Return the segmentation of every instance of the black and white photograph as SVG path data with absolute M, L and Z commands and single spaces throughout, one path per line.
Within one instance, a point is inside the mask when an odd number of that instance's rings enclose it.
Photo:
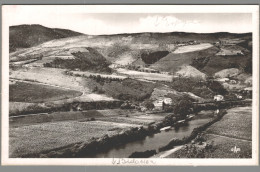
M 259 99 L 259 6 L 254 5 L 110 5 L 3 5 L 2 10 L 3 21 L 2 30 L 3 42 L 2 53 L 2 165 L 145 165 L 258 165 L 259 157 Z

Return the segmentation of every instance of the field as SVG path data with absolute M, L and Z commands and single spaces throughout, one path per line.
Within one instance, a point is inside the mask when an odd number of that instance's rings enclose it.
M 178 47 L 173 53 L 176 54 L 185 53 L 189 52 L 198 51 L 212 47 L 214 45 L 207 43 L 201 43 L 203 44 L 194 45 L 190 45 Z
M 237 107 L 228 110 L 226 115 L 219 121 L 215 123 L 207 129 L 204 133 L 203 137 L 207 143 L 213 144 L 213 148 L 209 151 L 204 151 L 204 158 L 251 158 L 252 154 L 252 107 Z M 185 149 L 181 149 L 168 156 L 168 158 L 174 158 L 178 157 L 181 158 L 185 158 L 189 155 L 183 150 Z
M 36 153 L 62 147 L 81 142 L 88 142 L 92 137 L 99 138 L 107 134 L 109 136 L 120 133 L 121 132 L 132 127 L 138 127 L 142 125 L 147 125 L 152 122 L 161 120 L 168 114 L 152 114 L 146 115 L 133 111 L 116 109 L 112 110 L 92 110 L 80 112 L 56 112 L 51 114 L 33 115 L 15 118 L 12 118 L 10 125 L 10 154 L 12 158 L 30 153 Z M 95 121 L 89 121 L 92 117 Z
M 251 140 L 252 138 L 252 134 L 251 136 L 252 130 L 252 108 L 250 107 L 239 107 L 228 110 L 228 114 L 225 115 L 221 121 L 214 124 L 206 131 L 207 133 L 231 137 L 240 139 Z
M 154 81 L 169 81 L 167 82 L 171 81 L 173 76 L 166 74 L 150 73 L 146 72 L 142 72 L 131 70 L 120 68 L 118 69 L 117 70 L 118 73 L 126 75 L 132 78 L 138 79 L 142 79 Z
M 17 81 L 15 84 L 10 85 L 9 90 L 9 100 L 15 102 L 20 102 L 39 103 L 51 101 L 76 97 L 82 95 L 82 93 L 78 91 L 64 89 L 45 85 L 20 82 Z
M 88 89 L 83 87 L 81 84 L 82 79 L 80 78 L 69 76 L 64 74 L 65 70 L 63 69 L 50 68 L 46 68 L 34 67 L 35 68 L 24 69 L 17 71 L 11 71 L 10 78 L 18 79 L 23 80 L 38 82 L 51 85 L 67 88 L 75 90 L 87 92 L 89 90 Z
M 93 137 L 98 138 L 106 134 L 110 136 L 114 134 L 118 133 L 124 129 L 131 127 L 135 127 L 138 125 L 121 123 L 94 121 L 83 122 L 75 121 L 69 121 L 67 122 L 47 123 L 43 123 L 38 125 L 34 125 L 24 126 L 16 128 L 10 128 L 10 141 L 9 139 L 10 147 L 10 157 L 15 157 L 26 154 L 30 153 L 34 153 L 53 149 L 62 147 L 70 145 L 70 144 L 89 141 Z M 116 128 L 116 130 L 112 129 Z

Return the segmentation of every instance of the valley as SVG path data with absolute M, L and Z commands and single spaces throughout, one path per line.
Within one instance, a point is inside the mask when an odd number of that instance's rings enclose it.
M 227 143 L 226 136 L 233 141 L 234 134 L 250 142 L 251 129 L 249 132 L 252 95 L 252 33 L 238 34 L 222 32 L 205 34 L 180 32 L 164 33 L 148 33 L 101 35 L 86 35 L 71 31 L 46 28 L 42 31 L 41 26 L 26 26 L 11 27 L 11 36 L 9 60 L 9 131 L 10 157 L 40 157 L 44 158 L 75 157 L 146 157 L 171 157 L 185 157 L 177 150 L 164 154 L 176 146 L 190 145 L 195 138 L 203 132 L 206 136 L 205 143 L 209 143 L 217 137 L 221 137 L 224 141 L 218 141 L 215 145 L 217 150 L 211 155 L 206 153 L 205 156 L 219 157 L 217 151 L 223 151 Z M 26 44 L 20 40 L 15 43 L 15 33 L 26 32 L 28 28 L 39 34 L 43 41 L 38 42 L 35 38 L 28 39 Z M 244 118 L 238 114 L 247 113 L 245 127 L 247 132 L 241 133 L 232 133 Z M 171 130 L 167 132 L 160 129 L 171 125 Z M 54 32 L 61 34 L 56 37 L 48 36 Z M 248 149 L 241 157 L 248 157 Z M 148 156 L 143 151 L 152 151 Z M 234 157 L 227 153 L 224 157 Z M 233 119 L 233 113 L 237 113 L 236 118 Z M 236 108 L 242 111 L 236 112 Z M 219 109 L 221 114 L 216 113 Z M 222 95 L 223 99 L 218 100 Z

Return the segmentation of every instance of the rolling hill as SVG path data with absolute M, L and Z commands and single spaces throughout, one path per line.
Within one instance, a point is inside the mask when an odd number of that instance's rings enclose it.
M 10 52 L 14 51 L 18 48 L 27 48 L 38 45 L 45 42 L 55 39 L 57 39 L 75 36 L 82 35 L 81 33 L 75 32 L 70 30 L 53 28 L 49 28 L 39 25 L 19 25 L 15 26 L 11 26 L 9 29 L 9 48 Z
M 107 69 L 107 64 L 130 65 L 138 66 L 139 65 L 147 65 L 151 68 L 164 72 L 174 73 L 180 70 L 183 65 L 190 65 L 200 71 L 208 75 L 212 75 L 221 70 L 228 68 L 243 68 L 250 63 L 249 59 L 252 57 L 250 49 L 252 45 L 252 33 L 237 34 L 224 32 L 212 33 L 189 33 L 181 32 L 159 33 L 134 33 L 107 35 L 86 35 L 68 30 L 47 28 L 39 25 L 20 25 L 20 26 L 10 26 L 10 48 L 17 51 L 10 53 L 10 62 L 16 62 L 34 59 L 38 61 L 30 64 L 33 66 L 44 66 L 44 64 L 49 63 L 57 59 L 61 62 L 63 67 L 72 62 L 76 64 L 81 64 L 81 67 L 75 67 L 81 69 L 85 68 L 83 64 L 78 62 L 79 59 L 73 60 L 78 55 L 81 57 L 90 57 L 88 53 L 85 52 L 87 47 L 104 57 L 105 65 Z M 230 48 L 234 51 L 240 49 L 245 54 L 241 55 L 237 54 L 225 56 L 216 54 L 221 51 L 231 51 Z M 229 42 L 237 42 L 236 45 L 223 45 L 219 46 L 215 43 L 223 41 Z M 189 41 L 195 41 L 199 44 L 188 44 Z M 92 62 L 88 61 L 89 69 Z M 82 61 L 87 63 L 87 59 Z M 17 48 L 26 48 L 20 50 Z M 96 56 L 90 58 L 93 60 Z

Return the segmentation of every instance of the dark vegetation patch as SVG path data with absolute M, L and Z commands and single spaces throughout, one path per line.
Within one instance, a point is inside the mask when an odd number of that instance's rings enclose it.
M 169 51 L 155 51 L 157 52 L 143 53 L 141 55 L 141 59 L 147 64 L 152 64 L 158 61 L 162 58 L 169 54 Z
M 82 93 L 78 91 L 70 90 L 66 90 L 54 87 L 36 84 L 27 83 L 19 82 L 14 83 L 16 84 L 11 84 L 9 87 L 9 101 L 18 102 L 24 102 L 37 103 L 51 101 L 65 99 L 72 98 L 78 96 L 80 96 Z
M 92 79 L 86 84 L 95 92 L 100 93 L 100 92 L 108 95 L 120 100 L 121 100 L 142 101 L 149 98 L 152 94 L 153 90 L 156 86 L 157 85 L 153 84 L 146 82 L 136 80 L 132 79 L 125 79 L 121 81 L 114 81 L 110 80 L 102 81 L 100 80 L 99 82 L 93 79 Z
M 140 152 L 135 152 L 131 154 L 128 158 L 148 158 L 156 154 L 156 150 L 146 150 L 148 151 Z
M 111 69 L 108 67 L 110 64 L 104 57 L 103 55 L 102 55 L 96 50 L 90 47 L 87 47 L 88 52 L 76 52 L 71 54 L 76 57 L 74 58 L 76 59 L 64 59 L 56 58 L 53 62 L 47 63 L 44 64 L 44 67 L 64 68 L 66 69 L 75 70 L 80 69 L 78 70 L 84 71 L 88 70 L 92 71 L 101 72 L 111 73 Z
M 61 104 L 57 104 L 49 103 L 47 102 L 43 104 L 39 103 L 35 103 L 24 108 L 19 110 L 20 109 L 14 109 L 16 110 L 10 109 L 9 116 L 15 116 L 31 114 L 42 113 L 64 112 L 73 111 L 80 111 L 76 108 L 79 107 L 80 107 L 82 111 L 87 110 L 94 110 L 111 109 L 120 108 L 120 107 L 123 102 L 121 101 L 101 101 L 83 102 L 73 101 L 75 102 Z
M 213 95 L 219 94 L 223 95 L 227 94 L 227 92 L 224 88 L 219 82 L 210 80 L 204 81 L 194 78 L 183 78 L 179 77 L 181 78 L 173 78 L 173 82 L 169 83 L 172 88 L 180 92 L 190 92 L 200 97 L 207 99 L 211 99 L 215 96 Z
M 252 52 L 245 52 L 245 54 L 243 55 L 237 55 L 219 56 L 217 55 L 211 56 L 209 60 L 207 60 L 207 64 L 205 65 L 204 66 L 202 62 L 200 68 L 197 68 L 200 70 L 205 73 L 209 75 L 213 75 L 215 73 L 224 69 L 231 68 L 238 68 L 248 73 L 252 72 Z
M 12 26 L 8 29 L 10 29 L 9 34 L 9 48 L 10 52 L 16 51 L 17 48 L 28 48 L 48 41 L 56 39 L 82 35 L 81 33 L 75 32 L 70 30 L 60 29 L 55 29 L 49 28 L 39 25 L 20 25 L 16 26 Z

